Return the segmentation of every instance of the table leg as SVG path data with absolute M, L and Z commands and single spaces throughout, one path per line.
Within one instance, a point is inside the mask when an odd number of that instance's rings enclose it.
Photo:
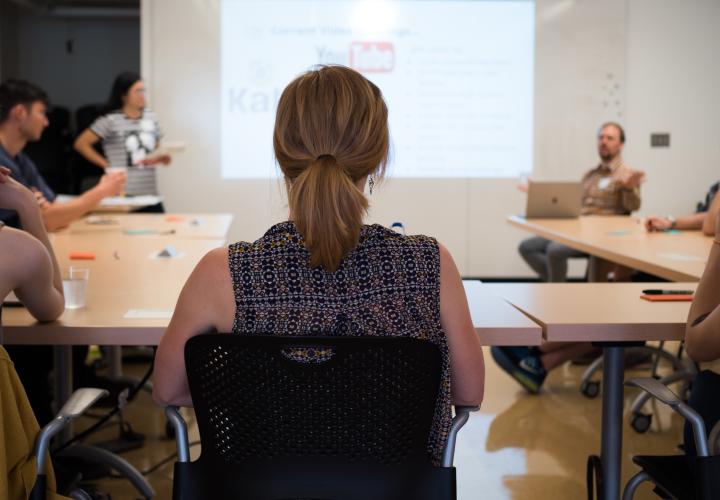
M 601 457 L 603 469 L 604 496 L 602 500 L 618 500 L 620 496 L 622 438 L 624 362 L 624 346 L 604 346 L 602 413 L 601 448 Z
M 109 370 L 110 378 L 116 380 L 122 377 L 122 346 L 108 346 L 109 362 Z

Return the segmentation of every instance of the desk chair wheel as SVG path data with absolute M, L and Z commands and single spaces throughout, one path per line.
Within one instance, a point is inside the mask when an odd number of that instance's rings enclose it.
M 647 432 L 650 428 L 652 421 L 652 414 L 646 414 L 641 412 L 637 412 L 632 415 L 630 423 L 631 427 L 638 433 L 643 434 Z
M 586 381 L 582 383 L 580 388 L 583 395 L 591 399 L 597 398 L 600 392 L 600 381 Z

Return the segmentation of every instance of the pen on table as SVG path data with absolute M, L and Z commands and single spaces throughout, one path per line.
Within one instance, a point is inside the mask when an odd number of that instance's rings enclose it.
M 651 295 L 692 295 L 694 292 L 691 290 L 678 290 L 656 289 L 644 289 L 642 294 Z

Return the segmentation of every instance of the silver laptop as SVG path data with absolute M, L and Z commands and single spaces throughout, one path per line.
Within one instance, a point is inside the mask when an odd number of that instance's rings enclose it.
M 529 181 L 528 186 L 526 214 L 526 218 L 575 218 L 579 216 L 581 212 L 582 202 L 582 184 L 579 182 L 560 182 L 538 181 Z

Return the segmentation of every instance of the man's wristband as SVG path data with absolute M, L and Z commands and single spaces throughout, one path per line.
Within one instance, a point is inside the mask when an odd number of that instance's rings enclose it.
M 672 215 L 667 215 L 666 217 L 669 221 L 670 222 L 670 226 L 669 229 L 676 229 L 677 225 L 677 221 L 675 217 Z

